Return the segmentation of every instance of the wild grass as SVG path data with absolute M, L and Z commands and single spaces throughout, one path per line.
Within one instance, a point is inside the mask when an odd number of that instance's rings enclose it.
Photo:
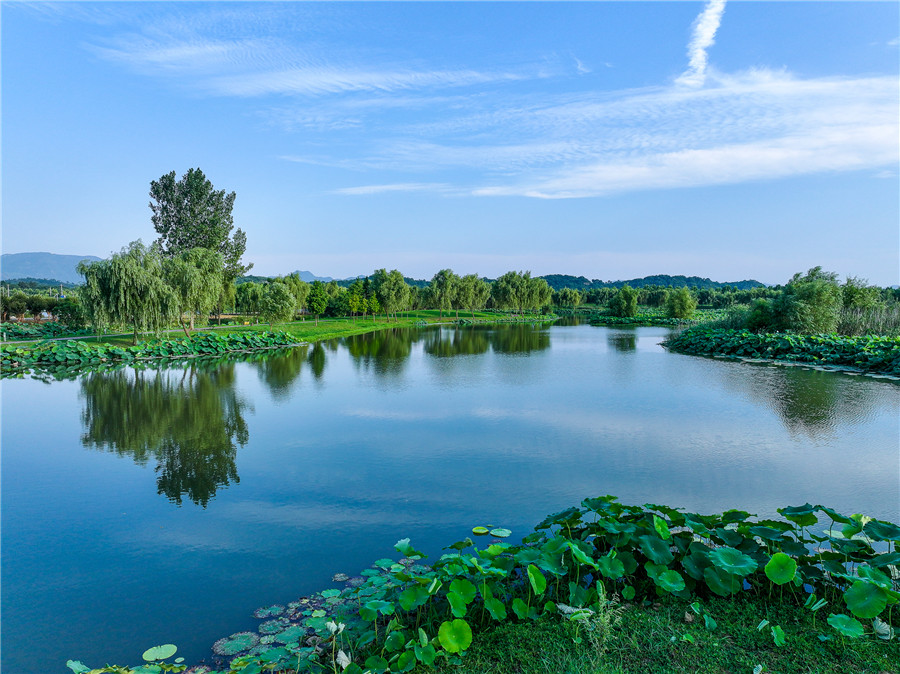
M 837 332 L 842 335 L 853 336 L 872 334 L 888 336 L 900 336 L 900 303 L 894 303 L 890 305 L 866 309 L 846 309 L 842 310 L 839 318 Z
M 442 674 L 543 674 L 552 673 L 593 674 L 752 673 L 758 665 L 763 673 L 870 674 L 900 674 L 900 642 L 836 637 L 824 642 L 818 637 L 832 632 L 823 619 L 834 606 L 821 610 L 814 621 L 813 614 L 799 605 L 744 595 L 728 599 L 715 598 L 705 601 L 702 609 L 714 619 L 716 626 L 711 631 L 686 601 L 671 596 L 649 605 L 623 604 L 618 623 L 597 619 L 596 638 L 575 639 L 585 635 L 585 626 L 550 618 L 532 622 L 502 624 L 477 634 L 461 666 L 443 665 L 435 671 Z M 776 646 L 770 627 L 775 624 L 783 629 L 786 637 L 784 646 Z M 770 621 L 763 629 L 756 629 L 762 620 Z M 421 668 L 415 672 L 434 671 Z

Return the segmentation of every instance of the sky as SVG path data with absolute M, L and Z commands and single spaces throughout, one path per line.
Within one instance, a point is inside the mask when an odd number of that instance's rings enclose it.
M 164 174 L 199 167 L 218 189 L 237 192 L 233 222 L 247 234 L 246 260 L 255 274 L 274 275 L 300 270 L 341 278 L 396 268 L 408 276 L 427 279 L 443 268 L 495 278 L 509 269 L 614 281 L 664 273 L 779 284 L 814 266 L 881 285 L 900 284 L 900 2 L 759 2 L 712 0 L 705 2 L 317 2 L 0 3 L 0 94 L 2 102 L 2 251 L 108 256 L 138 238 L 148 243 L 157 237 L 150 219 L 149 184 Z

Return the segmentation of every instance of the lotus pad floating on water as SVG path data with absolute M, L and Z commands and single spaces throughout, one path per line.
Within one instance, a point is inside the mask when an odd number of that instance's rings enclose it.
M 335 582 L 345 582 L 349 580 L 349 576 L 347 574 L 341 573 L 337 573 L 331 578 Z
M 221 656 L 232 656 L 250 649 L 254 647 L 258 644 L 259 638 L 255 633 L 249 632 L 240 632 L 216 641 L 212 648 L 213 652 Z
M 306 635 L 306 631 L 304 628 L 294 625 L 292 625 L 280 633 L 275 636 L 275 641 L 285 644 L 299 641 L 300 638 Z
M 283 614 L 285 610 L 285 607 L 280 605 L 271 605 L 273 606 L 259 608 L 254 612 L 254 616 L 259 619 L 279 616 Z
M 357 576 L 349 578 L 346 582 L 348 586 L 352 588 L 359 587 L 365 583 L 365 578 L 361 576 Z
M 262 634 L 276 634 L 284 630 L 288 626 L 288 622 L 283 619 L 273 619 L 275 620 L 270 620 L 263 623 L 259 626 L 259 632 Z

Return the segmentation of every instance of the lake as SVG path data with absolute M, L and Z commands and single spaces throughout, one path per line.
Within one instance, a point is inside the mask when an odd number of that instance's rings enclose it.
M 174 642 L 190 664 L 209 657 L 215 639 L 260 625 L 251 615 L 257 607 L 290 601 L 330 586 L 337 571 L 354 575 L 378 558 L 396 556 L 393 544 L 403 537 L 433 556 L 480 524 L 505 526 L 517 540 L 547 515 L 597 495 L 616 494 L 623 503 L 663 503 L 706 514 L 739 507 L 762 516 L 776 516 L 775 508 L 808 502 L 897 522 L 900 518 L 900 387 L 894 382 L 806 368 L 745 363 L 672 354 L 659 347 L 666 328 L 619 329 L 559 324 L 389 330 L 226 363 L 198 363 L 161 369 L 97 371 L 66 381 L 3 380 L 2 389 L 2 670 L 10 674 L 65 672 L 69 657 L 93 666 L 140 663 L 144 648 Z

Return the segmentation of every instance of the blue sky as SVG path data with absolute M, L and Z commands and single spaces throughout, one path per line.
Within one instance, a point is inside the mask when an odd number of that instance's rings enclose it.
M 173 170 L 201 167 L 217 188 L 236 192 L 235 223 L 246 232 L 254 273 L 273 275 L 304 269 L 344 278 L 385 266 L 422 279 L 445 267 L 492 277 L 511 269 L 613 280 L 662 273 L 778 283 L 815 265 L 882 285 L 897 284 L 900 252 L 900 94 L 898 90 L 900 4 L 893 2 L 711 2 L 358 3 L 2 3 L 2 248 L 5 253 L 36 251 L 104 256 L 136 239 L 153 240 L 148 183 Z

